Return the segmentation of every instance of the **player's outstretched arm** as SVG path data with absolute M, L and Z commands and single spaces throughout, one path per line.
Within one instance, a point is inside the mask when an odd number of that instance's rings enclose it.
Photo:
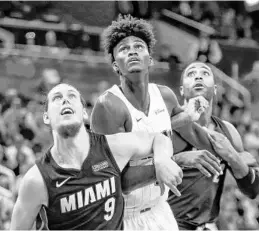
M 32 229 L 34 223 L 37 215 L 40 210 L 41 206 L 47 203 L 47 190 L 41 175 L 36 165 L 34 165 L 25 175 L 20 186 L 17 200 L 14 207 L 11 220 L 11 225 L 10 230 L 27 230 Z
M 209 139 L 212 143 L 215 150 L 228 164 L 232 173 L 236 180 L 238 186 L 242 192 L 248 196 L 254 199 L 258 195 L 259 191 L 259 174 L 257 170 L 258 168 L 258 164 L 253 156 L 249 153 L 244 151 L 242 140 L 240 135 L 234 126 L 228 122 L 224 121 L 225 124 L 231 136 L 232 144 L 225 136 L 220 133 L 213 131 L 207 130 Z
M 162 190 L 163 192 L 163 183 L 170 187 L 172 191 L 179 195 L 180 195 L 179 191 L 176 188 L 177 185 L 181 183 L 183 174 L 181 169 L 171 158 L 173 154 L 173 148 L 171 140 L 167 137 L 161 134 L 151 134 L 144 132 L 136 132 L 132 133 L 121 133 L 114 135 L 106 136 L 110 147 L 113 154 L 120 169 L 122 170 L 126 165 L 130 159 L 141 159 L 148 156 L 153 155 L 154 157 L 154 161 L 157 181 L 161 183 Z

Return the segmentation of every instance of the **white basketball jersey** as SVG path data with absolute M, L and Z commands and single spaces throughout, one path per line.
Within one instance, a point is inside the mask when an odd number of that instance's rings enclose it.
M 124 102 L 128 109 L 130 113 L 132 120 L 132 131 L 162 132 L 168 134 L 172 134 L 171 127 L 171 121 L 170 116 L 164 101 L 158 88 L 156 84 L 149 84 L 148 87 L 150 98 L 150 104 L 148 116 L 146 116 L 143 112 L 136 109 L 126 98 L 120 89 L 117 85 L 115 85 L 107 91 L 112 93 L 118 97 Z M 160 186 L 158 186 L 153 183 L 149 185 L 142 188 L 136 190 L 127 195 L 124 195 L 125 201 L 125 217 L 132 216 L 135 212 L 138 213 L 145 208 L 149 208 L 154 206 L 162 199 L 163 201 L 167 200 L 168 194 L 168 188 L 162 197 L 161 194 Z M 148 165 L 152 164 L 153 158 L 149 157 L 142 160 L 134 161 L 130 161 L 130 166 L 143 165 Z

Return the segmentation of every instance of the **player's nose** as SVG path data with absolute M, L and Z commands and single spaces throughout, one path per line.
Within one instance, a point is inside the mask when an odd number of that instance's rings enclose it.
M 70 104 L 70 102 L 68 98 L 64 97 L 63 100 L 62 105 L 69 104 Z
M 137 50 L 131 49 L 128 54 L 129 57 L 136 56 L 139 54 L 135 51 Z
M 202 80 L 204 78 L 199 74 L 195 76 L 195 80 L 197 81 L 198 80 Z

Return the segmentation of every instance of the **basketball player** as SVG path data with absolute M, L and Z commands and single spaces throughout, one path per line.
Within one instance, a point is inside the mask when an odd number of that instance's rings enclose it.
M 198 95 L 204 96 L 209 102 L 209 107 L 201 116 L 198 122 L 205 130 L 214 148 L 213 154 L 207 150 L 198 150 L 189 143 L 183 145 L 184 141 L 179 139 L 179 135 L 175 131 L 173 137 L 173 143 L 177 146 L 180 142 L 182 150 L 174 155 L 175 160 L 183 169 L 184 176 L 182 184 L 177 187 L 181 193 L 181 197 L 176 197 L 173 192 L 169 192 L 169 196 L 168 201 L 175 215 L 180 230 L 215 229 L 215 225 L 213 224 L 219 215 L 220 203 L 226 171 L 227 167 L 231 171 L 241 191 L 251 198 L 255 198 L 259 191 L 259 179 L 258 174 L 253 167 L 257 166 L 256 160 L 249 153 L 245 152 L 243 146 L 241 138 L 235 127 L 231 124 L 212 115 L 213 100 L 217 92 L 217 88 L 214 75 L 210 67 L 202 62 L 194 62 L 188 66 L 183 72 L 182 79 L 181 93 L 184 98 L 186 103 L 192 98 Z M 152 171 L 153 166 L 146 166 L 138 169 L 134 168 L 137 173 L 135 177 L 145 174 L 145 177 L 151 180 L 153 176 L 146 174 Z M 137 185 L 137 180 L 124 185 L 126 191 L 130 191 L 135 188 L 141 187 L 142 184 Z M 216 174 L 218 167 L 213 161 L 217 161 L 221 166 L 221 174 Z
M 115 85 L 98 98 L 93 110 L 91 120 L 91 129 L 95 132 L 103 134 L 113 134 L 119 132 L 141 131 L 152 132 L 161 132 L 171 137 L 172 131 L 172 126 L 176 129 L 190 122 L 198 119 L 202 110 L 208 106 L 206 100 L 201 96 L 191 100 L 187 105 L 185 111 L 179 106 L 177 99 L 172 90 L 167 87 L 149 83 L 149 69 L 153 62 L 151 54 L 155 41 L 151 26 L 148 22 L 134 18 L 130 16 L 122 17 L 112 23 L 104 32 L 105 50 L 111 56 L 113 70 L 120 76 L 120 86 Z M 177 230 L 177 224 L 167 202 L 168 190 L 163 194 L 163 189 L 161 194 L 159 185 L 155 184 L 150 184 L 125 195 L 125 229 L 135 230 L 138 229 L 160 229 Z M 138 161 L 130 161 L 130 166 L 145 165 L 152 165 L 152 156 Z M 142 179 L 148 180 L 143 174 L 142 177 L 135 177 L 136 172 L 133 170 L 130 175 L 122 179 L 122 185 L 132 176 L 132 180 L 138 181 Z M 191 134 L 196 134 L 194 129 L 191 133 L 183 136 L 189 138 Z M 177 196 L 181 196 L 176 188 L 174 192 Z M 201 127 L 199 128 L 206 134 Z M 195 144 L 195 135 L 193 140 Z
M 220 160 L 222 173 L 219 177 L 209 170 L 213 167 L 207 159 L 212 154 L 206 150 L 198 150 L 191 145 L 187 147 L 180 153 L 175 155 L 176 162 L 183 167 L 184 176 L 182 184 L 178 187 L 182 195 L 181 199 L 177 197 L 170 191 L 168 201 L 174 213 L 180 229 L 185 230 L 206 229 L 215 228 L 212 223 L 216 221 L 219 214 L 220 208 L 220 202 L 227 168 L 231 171 L 241 191 L 251 198 L 255 198 L 259 192 L 259 175 L 251 165 L 256 165 L 256 161 L 249 153 L 245 152 L 241 137 L 235 127 L 230 123 L 212 115 L 213 105 L 217 91 L 217 87 L 212 69 L 207 65 L 201 62 L 194 62 L 188 66 L 183 72 L 182 77 L 182 84 L 180 91 L 186 103 L 192 98 L 198 96 L 204 96 L 208 101 L 210 105 L 202 115 L 198 121 L 200 125 L 205 127 L 209 138 L 213 146 L 216 153 L 216 157 Z
M 41 220 L 45 221 L 39 229 L 46 228 L 55 230 L 62 229 L 68 230 L 75 229 L 82 230 L 103 229 L 110 230 L 123 229 L 124 200 L 122 194 L 120 174 L 129 159 L 142 158 L 153 153 L 158 181 L 162 182 L 170 187 L 174 187 L 181 182 L 182 170 L 171 159 L 173 152 L 171 140 L 161 134 L 156 135 L 144 133 L 125 133 L 113 135 L 98 135 L 87 131 L 83 122 L 87 115 L 83 100 L 77 89 L 68 84 L 59 84 L 48 93 L 46 110 L 43 116 L 44 123 L 50 126 L 53 136 L 54 144 L 50 149 L 26 174 L 21 185 L 12 216 L 11 229 L 27 230 L 32 228 L 37 215 L 40 211 Z

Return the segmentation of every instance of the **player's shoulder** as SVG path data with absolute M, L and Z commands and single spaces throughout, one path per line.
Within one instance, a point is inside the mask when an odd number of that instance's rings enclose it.
M 160 91 L 162 97 L 167 106 L 170 110 L 171 111 L 176 107 L 180 106 L 179 105 L 177 97 L 172 89 L 164 85 L 158 85 L 157 83 L 157 86 Z
M 94 107 L 95 109 L 99 109 L 101 111 L 116 111 L 118 112 L 126 109 L 126 107 L 122 100 L 118 97 L 112 93 L 108 91 L 105 92 L 99 96 L 96 102 Z
M 44 181 L 42 176 L 36 164 L 34 165 L 28 170 L 23 179 L 24 184 L 28 185 L 27 186 L 37 187 L 41 188 L 40 187 L 44 186 Z
M 170 101 L 174 100 L 175 97 L 176 99 L 176 96 L 173 90 L 167 86 L 163 85 L 159 85 L 157 84 L 158 89 L 159 89 L 161 94 L 163 98 L 167 100 L 172 100 Z

